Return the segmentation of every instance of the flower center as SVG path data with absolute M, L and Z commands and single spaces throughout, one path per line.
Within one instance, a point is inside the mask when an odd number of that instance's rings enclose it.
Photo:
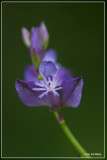
M 46 79 L 47 78 L 43 77 L 45 79 L 41 80 L 37 81 L 39 82 L 34 82 L 34 84 L 39 88 L 34 88 L 31 90 L 40 91 L 45 91 L 37 97 L 41 98 L 44 97 L 46 95 L 47 97 L 48 92 L 53 92 L 54 96 L 59 96 L 59 95 L 57 91 L 58 90 L 62 89 L 62 87 L 58 87 L 57 82 L 58 81 L 53 81 L 53 80 L 50 76 Z

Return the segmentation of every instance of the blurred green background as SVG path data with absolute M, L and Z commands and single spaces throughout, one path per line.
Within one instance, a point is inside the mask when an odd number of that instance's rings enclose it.
M 48 109 L 47 107 L 26 107 L 19 99 L 15 87 L 15 82 L 16 78 L 23 79 L 24 68 L 27 64 L 31 64 L 31 61 L 28 47 L 27 49 L 22 40 L 21 28 L 25 27 L 29 29 L 33 26 L 39 26 L 40 22 L 44 21 L 50 34 L 49 48 L 54 48 L 58 54 L 58 61 L 68 69 L 72 69 L 74 77 L 83 76 L 84 83 L 82 99 L 79 107 L 75 109 L 66 107 L 62 109 L 63 115 L 69 127 L 77 139 L 81 143 L 88 153 L 101 153 L 102 158 L 104 155 L 104 3 L 2 3 L 2 36 L 3 50 L 2 54 L 3 58 L 3 106 L 2 105 L 3 112 L 2 117 L 3 115 L 2 127 L 3 135 L 2 139 L 3 143 L 2 147 L 3 153 L 3 157 L 73 157 L 77 156 L 78 153 L 71 144 L 62 131 L 59 125 L 53 115 Z

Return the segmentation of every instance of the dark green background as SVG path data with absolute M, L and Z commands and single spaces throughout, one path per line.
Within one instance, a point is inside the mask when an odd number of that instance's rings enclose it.
M 18 78 L 23 79 L 24 68 L 26 65 L 31 63 L 29 51 L 23 43 L 21 35 L 21 28 L 25 27 L 29 29 L 33 26 L 39 26 L 40 22 L 44 21 L 50 34 L 49 48 L 54 48 L 58 53 L 58 61 L 67 68 L 72 69 L 74 77 L 83 76 L 84 83 L 82 99 L 79 107 L 75 109 L 66 107 L 61 110 L 68 125 L 80 143 L 81 143 L 88 153 L 101 153 L 104 157 L 104 84 L 104 3 L 2 3 L 2 44 L 3 50 L 2 54 L 3 58 L 3 107 L 2 105 L 3 113 L 3 136 L 2 138 L 3 144 L 2 148 L 4 157 L 24 157 L 22 156 L 29 157 L 74 157 L 78 155 L 77 151 L 73 147 L 62 131 L 59 125 L 52 114 L 47 107 L 26 107 L 19 99 L 15 87 L 15 79 Z

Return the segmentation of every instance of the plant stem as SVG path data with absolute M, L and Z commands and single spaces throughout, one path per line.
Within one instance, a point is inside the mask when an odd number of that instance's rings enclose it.
M 81 154 L 82 158 L 83 157 L 91 158 L 85 154 L 88 152 L 86 152 L 76 139 L 72 133 L 67 126 L 64 119 L 63 118 L 60 122 L 59 115 L 59 113 L 60 113 L 61 116 L 61 112 L 59 112 L 58 114 L 58 112 L 54 112 L 53 111 L 54 115 L 58 121 L 61 127 L 65 134 L 68 138 L 77 151 Z

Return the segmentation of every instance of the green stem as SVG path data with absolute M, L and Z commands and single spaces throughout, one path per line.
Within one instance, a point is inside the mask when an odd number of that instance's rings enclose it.
M 58 112 L 54 112 L 53 111 L 54 115 L 58 121 L 61 127 L 65 134 L 68 138 L 75 148 L 81 155 L 83 157 L 84 157 L 91 158 L 85 154 L 88 152 L 86 152 L 76 139 L 72 133 L 67 126 L 64 120 L 63 119 L 60 121 L 59 122 L 59 117 Z

